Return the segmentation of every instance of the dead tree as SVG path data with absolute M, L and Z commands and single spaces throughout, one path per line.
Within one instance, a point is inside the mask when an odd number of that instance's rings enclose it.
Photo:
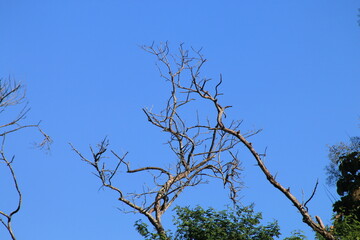
M 241 170 L 240 163 L 236 153 L 237 145 L 241 144 L 249 150 L 269 183 L 282 192 L 294 205 L 303 217 L 304 222 L 327 239 L 335 239 L 320 223 L 316 223 L 309 214 L 305 203 L 299 202 L 296 197 L 291 194 L 289 190 L 279 183 L 266 167 L 262 159 L 263 155 L 256 151 L 248 138 L 260 131 L 244 132 L 240 130 L 241 121 L 226 121 L 226 109 L 232 107 L 220 104 L 219 99 L 221 95 L 219 88 L 222 82 L 222 76 L 215 85 L 207 78 L 202 78 L 200 74 L 202 68 L 206 61 L 201 52 L 193 49 L 190 51 L 184 50 L 181 44 L 176 55 L 170 54 L 168 45 L 164 44 L 159 47 L 150 46 L 142 48 L 157 57 L 161 77 L 165 79 L 171 86 L 171 93 L 164 110 L 159 113 L 155 113 L 150 109 L 143 109 L 148 121 L 162 131 L 169 134 L 169 139 L 167 143 L 176 156 L 176 161 L 172 163 L 171 167 L 165 168 L 161 166 L 147 166 L 133 170 L 125 159 L 126 155 L 120 156 L 113 151 L 110 152 L 118 161 L 115 167 L 110 169 L 105 164 L 104 155 L 108 148 L 108 140 L 103 140 L 96 151 L 91 148 L 92 155 L 89 159 L 72 146 L 73 150 L 87 163 L 94 167 L 96 176 L 101 179 L 102 186 L 111 189 L 119 194 L 119 200 L 136 212 L 145 216 L 155 228 L 159 236 L 163 239 L 168 239 L 161 220 L 164 213 L 179 196 L 186 187 L 195 186 L 212 178 L 220 179 L 230 190 L 230 197 L 233 201 L 237 201 L 237 192 L 241 187 L 240 174 Z M 120 168 L 125 168 L 127 173 L 131 174 L 150 173 L 153 177 L 153 186 L 148 188 L 141 193 L 125 194 L 122 189 L 115 184 L 113 180 Z M 189 120 L 185 109 L 192 109 L 195 103 L 208 104 L 214 110 L 211 118 L 204 120 L 197 116 L 195 121 Z M 138 203 L 137 199 L 141 199 L 141 203 Z
M 4 166 L 10 176 L 15 191 L 17 196 L 17 200 L 12 210 L 6 211 L 0 209 L 0 221 L 10 235 L 11 239 L 16 240 L 12 227 L 12 220 L 15 214 L 20 211 L 22 204 L 22 194 L 20 188 L 13 166 L 14 156 L 8 159 L 5 153 L 5 143 L 6 137 L 13 133 L 20 131 L 27 128 L 35 128 L 44 138 L 42 142 L 37 146 L 41 148 L 48 148 L 51 138 L 42 131 L 39 124 L 31 125 L 22 123 L 26 115 L 29 110 L 26 105 L 12 119 L 12 120 L 0 123 L 0 136 L 1 140 L 0 155 L 0 164 Z M 25 93 L 21 84 L 15 82 L 8 79 L 0 79 L 0 113 L 3 114 L 12 107 L 19 106 L 22 104 L 25 97 Z M 3 198 L 7 196 L 2 196 Z
M 211 178 L 219 179 L 229 190 L 231 200 L 236 201 L 238 192 L 242 185 L 240 179 L 241 166 L 234 147 L 241 142 L 234 136 L 224 131 L 219 131 L 220 127 L 216 121 L 205 120 L 203 124 L 194 111 L 192 121 L 185 120 L 184 114 L 191 109 L 191 103 L 195 101 L 196 95 L 181 86 L 181 75 L 198 75 L 205 60 L 189 56 L 187 51 L 180 48 L 179 58 L 173 58 L 168 55 L 168 47 L 164 45 L 164 48 L 156 50 L 152 47 L 143 48 L 156 56 L 165 69 L 166 73 L 161 75 L 171 84 L 171 93 L 164 110 L 159 113 L 155 113 L 150 109 L 143 109 L 148 121 L 153 125 L 169 135 L 167 143 L 169 147 L 176 156 L 174 161 L 169 160 L 170 167 L 158 166 L 146 166 L 132 170 L 129 162 L 124 159 L 126 155 L 120 156 L 112 150 L 111 153 L 118 161 L 117 165 L 112 169 L 107 168 L 103 160 L 104 155 L 108 148 L 108 140 L 101 141 L 97 150 L 91 149 L 92 155 L 89 159 L 72 146 L 82 160 L 94 167 L 96 175 L 100 178 L 102 185 L 115 191 L 119 194 L 119 200 L 136 212 L 145 216 L 155 228 L 157 232 L 163 239 L 167 239 L 166 233 L 161 220 L 163 215 L 186 188 L 199 185 L 206 182 Z M 120 168 L 124 168 L 128 174 L 150 174 L 153 178 L 152 186 L 148 186 L 142 193 L 125 194 L 122 189 L 115 184 L 113 180 Z M 238 129 L 241 123 L 233 121 L 231 125 L 232 129 Z M 221 93 L 215 93 L 217 97 Z

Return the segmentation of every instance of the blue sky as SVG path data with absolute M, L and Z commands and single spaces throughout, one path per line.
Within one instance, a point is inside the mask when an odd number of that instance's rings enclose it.
M 266 163 L 273 173 L 278 173 L 278 179 L 301 199 L 310 196 L 317 178 L 321 182 L 314 200 L 309 205 L 311 214 L 321 216 L 325 223 L 330 223 L 332 203 L 326 189 L 335 195 L 335 189 L 325 185 L 326 176 L 324 170 L 327 163 L 327 146 L 346 140 L 351 136 L 359 136 L 360 96 L 360 28 L 357 24 L 359 1 L 309 1 L 260 0 L 244 1 L 126 1 L 105 0 L 48 1 L 11 1 L 1 0 L 0 5 L 0 77 L 10 76 L 26 85 L 31 110 L 25 122 L 32 123 L 42 120 L 42 127 L 54 140 L 51 151 L 47 154 L 33 148 L 32 142 L 38 140 L 34 131 L 26 131 L 8 139 L 8 154 L 16 154 L 15 168 L 24 194 L 23 210 L 14 218 L 14 229 L 19 239 L 41 240 L 48 239 L 141 239 L 132 226 L 139 216 L 120 212 L 117 208 L 122 206 L 113 193 L 99 189 L 99 182 L 91 173 L 91 169 L 78 159 L 68 145 L 69 141 L 85 153 L 90 143 L 94 145 L 107 135 L 110 140 L 111 148 L 120 153 L 129 151 L 128 159 L 138 166 L 150 161 L 168 162 L 168 150 L 164 144 L 164 135 L 149 125 L 141 109 L 148 106 L 161 109 L 168 96 L 168 87 L 157 71 L 154 58 L 140 49 L 140 45 L 168 41 L 174 50 L 183 41 L 187 47 L 203 48 L 203 54 L 209 60 L 203 72 L 205 76 L 216 79 L 221 72 L 224 80 L 222 87 L 224 105 L 233 105 L 228 115 L 233 119 L 244 119 L 243 130 L 264 129 L 251 141 L 258 150 L 268 148 Z M 243 174 L 246 187 L 241 193 L 243 204 L 255 202 L 257 211 L 262 211 L 266 221 L 277 219 L 285 236 L 293 229 L 301 229 L 312 239 L 313 235 L 294 208 L 282 195 L 271 187 L 256 167 L 253 159 L 245 154 L 241 157 L 245 170 Z M 226 193 L 218 182 L 187 190 L 176 204 L 220 208 L 229 203 Z M 0 204 L 5 208 L 11 205 L 12 197 L 2 192 Z M 141 185 L 144 180 L 139 177 L 130 181 L 119 179 L 129 187 Z M 169 229 L 172 212 L 168 212 L 166 218 Z M 7 239 L 5 232 L 0 228 L 1 239 Z

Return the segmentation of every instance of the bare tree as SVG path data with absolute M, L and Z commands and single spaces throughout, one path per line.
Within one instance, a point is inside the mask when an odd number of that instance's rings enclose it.
M 41 148 L 48 148 L 51 138 L 41 130 L 39 124 L 31 125 L 22 123 L 25 118 L 26 114 L 29 110 L 26 104 L 11 120 L 1 123 L 0 128 L 1 145 L 0 150 L 0 164 L 3 164 L 7 170 L 9 174 L 17 196 L 17 200 L 13 209 L 8 212 L 0 209 L 0 222 L 6 229 L 12 239 L 15 240 L 15 235 L 12 226 L 12 220 L 14 215 L 20 211 L 22 204 L 22 195 L 16 175 L 13 167 L 14 155 L 9 160 L 5 153 L 5 141 L 7 136 L 26 128 L 35 128 L 44 138 L 42 142 L 37 146 Z M 23 102 L 25 95 L 22 85 L 13 81 L 10 79 L 0 79 L 0 113 L 2 114 L 11 107 L 20 106 Z
M 106 139 L 99 144 L 96 151 L 91 148 L 92 155 L 89 159 L 72 146 L 73 150 L 79 155 L 81 159 L 96 169 L 95 173 L 104 187 L 111 189 L 119 194 L 119 200 L 129 206 L 133 211 L 145 215 L 162 239 L 168 239 L 161 220 L 164 213 L 179 196 L 186 187 L 195 186 L 212 178 L 220 179 L 230 190 L 230 197 L 233 201 L 237 201 L 237 192 L 241 188 L 240 173 L 241 169 L 236 150 L 237 145 L 243 145 L 252 155 L 269 183 L 279 190 L 289 199 L 302 215 L 304 222 L 327 239 L 336 239 L 324 228 L 320 218 L 316 217 L 318 223 L 314 221 L 308 212 L 306 205 L 311 199 L 316 189 L 309 200 L 303 203 L 298 200 L 289 190 L 279 183 L 266 167 L 262 159 L 265 154 L 257 152 L 248 138 L 260 131 L 254 131 L 243 133 L 240 129 L 241 121 L 226 121 L 226 109 L 232 107 L 220 104 L 219 99 L 221 95 L 219 88 L 222 82 L 222 75 L 214 85 L 208 78 L 202 78 L 200 74 L 203 66 L 206 61 L 200 50 L 184 50 L 181 44 L 176 55 L 170 54 L 168 45 L 164 44 L 157 47 L 144 45 L 143 49 L 156 56 L 159 63 L 158 67 L 162 77 L 171 84 L 171 93 L 164 110 L 159 113 L 155 113 L 150 109 L 143 109 L 149 122 L 170 135 L 167 143 L 176 156 L 176 161 L 172 163 L 171 167 L 165 168 L 161 166 L 147 166 L 140 168 L 132 169 L 129 162 L 125 161 L 126 155 L 120 156 L 111 150 L 112 155 L 118 160 L 115 168 L 108 168 L 104 159 L 109 144 Z M 146 189 L 140 194 L 134 193 L 126 195 L 112 180 L 123 166 L 128 174 L 143 173 L 148 173 L 153 175 L 153 186 Z M 209 104 L 213 110 L 213 115 L 211 119 L 203 120 L 197 115 L 195 121 L 188 120 L 189 114 L 185 114 L 187 110 L 194 108 L 195 100 L 201 104 Z

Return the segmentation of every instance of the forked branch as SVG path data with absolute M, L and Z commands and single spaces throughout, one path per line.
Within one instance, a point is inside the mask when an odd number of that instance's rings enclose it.
M 196 186 L 211 179 L 220 179 L 224 185 L 228 187 L 230 192 L 229 196 L 234 202 L 238 200 L 236 195 L 242 186 L 240 178 L 241 165 L 236 153 L 236 148 L 240 143 L 247 148 L 255 159 L 259 167 L 264 174 L 268 182 L 278 189 L 291 201 L 301 214 L 304 222 L 327 239 L 335 239 L 332 235 L 312 219 L 305 205 L 301 204 L 293 194 L 279 183 L 266 167 L 263 160 L 264 155 L 257 152 L 248 138 L 259 132 L 240 132 L 241 121 L 224 121 L 226 110 L 232 106 L 222 105 L 218 99 L 221 94 L 220 87 L 223 80 L 221 74 L 219 81 L 212 85 L 211 79 L 201 77 L 201 71 L 206 61 L 200 50 L 186 51 L 181 44 L 177 54 L 170 54 L 168 43 L 158 46 L 143 46 L 144 50 L 154 55 L 158 61 L 158 67 L 161 77 L 170 83 L 170 95 L 164 109 L 160 112 L 154 112 L 150 109 L 143 109 L 149 123 L 169 135 L 167 143 L 177 160 L 165 160 L 170 167 L 165 168 L 160 164 L 132 169 L 129 162 L 125 161 L 126 154 L 120 157 L 114 151 L 110 152 L 118 161 L 111 169 L 108 165 L 104 155 L 108 147 L 108 142 L 105 140 L 100 143 L 96 152 L 92 150 L 92 156 L 87 158 L 72 146 L 73 150 L 86 162 L 95 169 L 95 173 L 100 180 L 103 186 L 111 189 L 119 194 L 119 200 L 136 212 L 146 216 L 162 239 L 168 239 L 161 221 L 163 215 L 167 210 L 187 187 Z M 142 193 L 133 192 L 127 195 L 123 193 L 122 187 L 116 187 L 123 182 L 115 182 L 115 178 L 120 169 L 124 169 L 127 174 L 150 174 L 153 180 L 152 185 L 145 188 Z M 212 114 L 209 118 L 204 119 L 199 116 L 197 109 L 193 107 L 195 101 L 201 104 L 201 108 Z
M 225 110 L 230 107 L 219 104 L 218 95 L 219 97 L 218 88 L 222 82 L 222 76 L 220 79 L 215 88 L 214 94 L 204 87 L 209 80 L 199 78 L 199 68 L 194 71 L 191 71 L 191 80 L 190 87 L 187 87 L 177 82 L 177 87 L 186 91 L 189 93 L 194 93 L 201 98 L 212 103 L 217 112 L 217 123 L 216 127 L 208 127 L 208 129 L 215 130 L 222 133 L 230 135 L 243 144 L 250 152 L 255 159 L 259 167 L 265 176 L 268 182 L 283 193 L 292 203 L 298 210 L 303 217 L 303 221 L 315 231 L 317 232 L 327 239 L 335 239 L 333 235 L 323 227 L 323 225 L 315 222 L 310 215 L 306 206 L 307 201 L 304 205 L 291 193 L 289 189 L 284 187 L 278 182 L 265 165 L 262 159 L 262 154 L 259 154 L 245 135 L 240 132 L 237 128 L 233 128 L 231 123 L 229 127 L 222 121 L 225 114 Z M 201 63 L 205 62 L 199 51 L 195 53 L 201 56 L 198 57 Z M 315 190 L 312 195 L 313 197 Z
M 6 137 L 12 133 L 17 132 L 23 129 L 30 128 L 34 128 L 38 130 L 40 134 L 44 137 L 41 143 L 36 145 L 40 148 L 49 148 L 49 145 L 52 141 L 50 137 L 40 128 L 39 124 L 22 124 L 22 120 L 23 121 L 29 109 L 25 106 L 11 121 L 5 122 L 0 123 L 0 136 L 1 140 L 0 157 L 0 164 L 4 165 L 11 178 L 11 182 L 14 186 L 17 197 L 16 203 L 14 208 L 8 212 L 0 209 L 0 221 L 10 235 L 11 239 L 16 240 L 14 232 L 12 228 L 12 222 L 14 215 L 20 211 L 22 204 L 22 195 L 17 178 L 16 177 L 15 171 L 12 165 L 15 157 L 12 157 L 10 161 L 5 154 L 5 141 Z M 22 88 L 21 84 L 15 82 L 10 80 L 0 79 L 0 113 L 4 114 L 5 111 L 10 107 L 21 104 L 25 96 L 25 92 L 21 90 Z
M 12 228 L 12 217 L 20 210 L 22 203 L 22 196 L 18 183 L 12 164 L 14 159 L 14 157 L 9 161 L 5 155 L 4 149 L 5 137 L 3 137 L 3 140 L 1 145 L 0 156 L 0 161 L 4 163 L 7 169 L 9 170 L 11 177 L 13 183 L 18 197 L 17 198 L 17 202 L 15 208 L 8 213 L 4 213 L 6 212 L 0 210 L 0 221 L 4 227 L 5 227 L 9 234 L 11 238 L 11 239 L 16 240 L 15 235 Z
M 136 212 L 146 216 L 161 237 L 167 239 L 166 233 L 161 220 L 163 215 L 187 187 L 191 187 L 208 182 L 211 178 L 218 179 L 229 188 L 229 196 L 233 201 L 237 201 L 237 194 L 242 186 L 240 179 L 241 165 L 234 148 L 240 141 L 235 137 L 223 131 L 219 131 L 217 120 L 211 122 L 206 119 L 200 119 L 192 104 L 198 97 L 190 89 L 194 86 L 190 80 L 190 85 L 183 86 L 182 81 L 188 82 L 186 78 L 194 75 L 199 76 L 201 68 L 206 61 L 197 51 L 195 56 L 190 56 L 189 52 L 180 46 L 178 55 L 170 55 L 166 44 L 159 48 L 144 47 L 145 50 L 155 55 L 158 59 L 161 76 L 170 83 L 170 95 L 165 107 L 161 112 L 156 113 L 149 109 L 143 109 L 149 123 L 168 135 L 167 144 L 176 157 L 175 160 L 166 160 L 162 161 L 167 168 L 161 165 L 161 160 L 158 165 L 146 166 L 134 169 L 130 165 L 125 159 L 126 154 L 122 156 L 117 155 L 114 151 L 110 151 L 111 155 L 117 159 L 117 163 L 111 167 L 105 155 L 109 143 L 105 140 L 100 143 L 96 151 L 91 148 L 92 153 L 90 157 L 86 157 L 73 146 L 72 147 L 82 160 L 92 166 L 97 177 L 101 180 L 102 186 L 111 189 L 119 194 L 119 200 Z M 121 168 L 128 174 L 144 174 L 149 176 L 153 179 L 153 183 L 148 183 L 141 193 L 134 192 L 126 194 L 122 191 L 121 182 L 115 184 L 115 177 Z M 204 80 L 200 88 L 205 89 L 208 80 Z M 239 127 L 240 123 L 233 123 L 234 128 Z M 191 111 L 193 118 L 188 117 Z

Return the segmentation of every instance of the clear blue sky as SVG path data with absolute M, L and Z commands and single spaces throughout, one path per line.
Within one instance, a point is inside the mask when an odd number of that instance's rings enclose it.
M 150 161 L 165 162 L 168 151 L 163 143 L 165 137 L 149 124 L 141 111 L 141 107 L 152 106 L 161 109 L 168 95 L 166 83 L 159 77 L 153 57 L 141 50 L 138 46 L 167 40 L 174 48 L 183 41 L 187 47 L 203 48 L 208 62 L 205 72 L 206 76 L 216 78 L 222 72 L 224 80 L 222 90 L 225 94 L 222 100 L 225 105 L 233 105 L 228 117 L 244 120 L 243 130 L 263 128 L 263 132 L 252 139 L 254 146 L 259 149 L 268 148 L 267 164 L 273 173 L 278 173 L 278 179 L 301 199 L 309 197 L 317 178 L 320 182 L 317 194 L 309 205 L 311 214 L 321 216 L 326 224 L 330 223 L 332 203 L 325 190 L 335 194 L 335 189 L 326 187 L 324 168 L 328 162 L 327 146 L 359 135 L 360 97 L 360 28 L 357 24 L 359 1 L 312 0 L 294 1 L 283 0 L 219 1 L 123 1 L 115 0 L 11 1 L 1 0 L 0 7 L 0 77 L 10 76 L 26 85 L 31 110 L 26 121 L 32 123 L 42 120 L 42 127 L 54 140 L 51 152 L 47 154 L 32 148 L 32 142 L 37 140 L 35 133 L 28 131 L 8 139 L 8 152 L 16 155 L 15 167 L 24 196 L 23 210 L 14 218 L 14 228 L 19 240 L 108 239 L 141 239 L 132 226 L 138 216 L 117 211 L 122 207 L 113 193 L 101 190 L 98 180 L 91 173 L 91 169 L 78 159 L 68 146 L 69 141 L 85 153 L 89 144 L 95 144 L 107 134 L 113 149 L 121 153 L 129 150 L 128 160 L 134 161 L 134 167 Z M 266 220 L 277 219 L 285 236 L 293 229 L 302 229 L 312 239 L 313 235 L 291 204 L 267 183 L 254 164 L 254 160 L 245 154 L 243 159 L 245 188 L 241 194 L 243 203 L 256 202 L 256 211 L 262 211 Z M 229 202 L 220 184 L 215 183 L 186 191 L 176 204 L 194 206 L 198 204 L 220 208 Z M 10 207 L 12 199 L 1 190 L 0 208 Z M 140 178 L 124 184 L 131 187 L 142 182 Z M 8 239 L 1 228 L 0 239 Z M 168 212 L 167 219 L 171 219 L 172 212 Z M 166 227 L 172 227 L 169 220 Z

